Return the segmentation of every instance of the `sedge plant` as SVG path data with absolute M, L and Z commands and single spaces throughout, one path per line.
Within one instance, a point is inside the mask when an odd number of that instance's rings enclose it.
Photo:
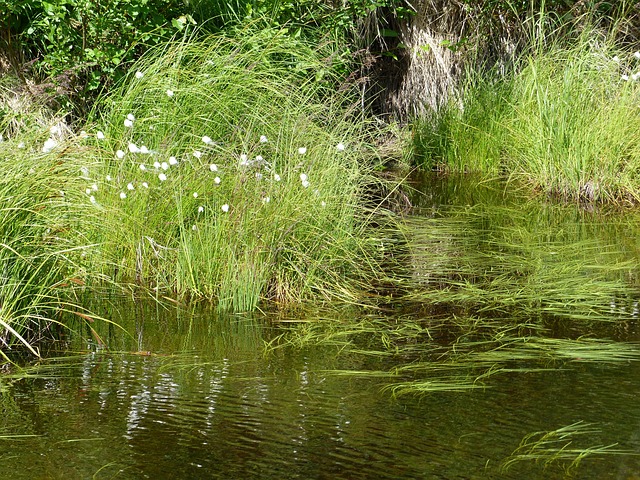
M 366 124 L 351 105 L 349 92 L 335 93 L 334 84 L 327 79 L 321 52 L 278 31 L 248 31 L 233 38 L 217 35 L 197 41 L 192 38 L 179 39 L 143 57 L 124 82 L 99 104 L 86 144 L 92 153 L 87 159 L 88 178 L 100 184 L 99 190 L 85 203 L 103 214 L 103 226 L 93 231 L 91 238 L 101 246 L 94 265 L 112 279 L 186 297 L 212 299 L 224 310 L 241 311 L 253 310 L 263 298 L 287 303 L 314 298 L 356 301 L 365 281 L 379 271 L 366 232 L 368 214 L 361 203 L 364 189 L 371 181 L 372 162 L 366 158 Z

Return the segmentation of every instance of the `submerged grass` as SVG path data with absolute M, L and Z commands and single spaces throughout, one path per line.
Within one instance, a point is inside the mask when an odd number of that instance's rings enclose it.
M 588 447 L 575 447 L 574 442 L 584 437 L 592 437 L 601 432 L 592 425 L 580 421 L 551 431 L 545 432 L 537 432 L 527 435 L 522 441 L 520 445 L 509 458 L 505 459 L 502 464 L 502 470 L 507 471 L 515 464 L 521 462 L 531 462 L 542 463 L 546 469 L 553 465 L 560 465 L 569 474 L 575 471 L 583 460 L 602 455 L 636 455 L 636 452 L 616 448 L 617 444 L 603 445 L 596 445 Z
M 637 291 L 638 245 L 634 240 L 637 230 L 637 217 L 586 211 L 573 206 L 548 205 L 515 198 L 494 185 L 462 183 L 453 188 L 448 184 L 445 205 L 451 202 L 455 206 L 437 206 L 438 192 L 429 190 L 429 202 L 413 216 L 406 219 L 404 241 L 393 246 L 393 257 L 398 263 L 395 281 L 405 294 L 385 305 L 373 316 L 357 323 L 331 319 L 299 325 L 279 339 L 281 345 L 301 346 L 314 344 L 332 347 L 352 360 L 354 376 L 363 377 L 367 371 L 377 378 L 388 374 L 386 389 L 396 396 L 492 387 L 499 376 L 575 368 L 580 364 L 620 366 L 640 360 L 640 345 L 628 337 L 640 322 Z M 344 376 L 349 369 L 339 368 L 335 373 Z M 450 197 L 463 196 L 464 202 Z

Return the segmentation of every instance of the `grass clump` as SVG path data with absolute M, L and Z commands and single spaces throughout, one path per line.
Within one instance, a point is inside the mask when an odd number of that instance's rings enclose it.
M 104 132 L 86 142 L 93 145 L 86 161 L 88 183 L 98 182 L 98 191 L 86 199 L 87 207 L 97 209 L 104 217 L 103 227 L 91 232 L 91 238 L 102 247 L 93 257 L 102 272 L 121 282 L 129 282 L 184 296 L 214 299 L 222 309 L 238 311 L 253 310 L 262 298 L 292 303 L 312 298 L 356 301 L 363 284 L 377 270 L 364 230 L 368 214 L 362 206 L 363 191 L 371 181 L 371 162 L 364 160 L 366 124 L 350 106 L 349 92 L 335 93 L 327 80 L 316 81 L 325 64 L 317 51 L 301 42 L 297 43 L 277 31 L 247 32 L 234 38 L 214 36 L 199 40 L 176 41 L 142 59 L 124 83 L 100 103 L 102 115 L 94 120 Z
M 459 100 L 443 107 L 430 118 L 416 121 L 414 147 L 420 162 L 427 167 L 440 166 L 455 171 L 478 171 L 494 175 L 500 173 L 526 181 L 535 190 L 573 201 L 606 202 L 637 202 L 640 197 L 638 174 L 640 163 L 640 118 L 637 105 L 640 93 L 637 84 L 638 55 L 615 46 L 612 35 L 607 36 L 593 29 L 587 29 L 576 39 L 543 46 L 541 42 L 533 42 L 534 47 L 522 55 L 511 73 L 505 75 L 493 73 L 476 73 Z
M 35 152 L 27 147 L 16 149 L 13 141 L 0 142 L 0 154 L 4 159 L 0 164 L 0 342 L 4 348 L 20 344 L 37 354 L 31 344 L 47 335 L 47 328 L 56 323 L 62 310 L 79 313 L 84 318 L 88 318 L 80 307 L 75 306 L 76 291 L 84 285 L 87 272 L 83 266 L 83 254 L 90 247 L 84 243 L 85 237 L 75 229 L 78 225 L 91 223 L 91 215 L 77 207 L 76 196 L 78 174 L 75 163 L 61 161 L 56 153 Z
M 579 421 L 570 425 L 564 426 L 552 431 L 531 433 L 524 438 L 519 446 L 502 464 L 502 469 L 505 473 L 515 464 L 519 462 L 533 461 L 543 464 L 545 468 L 558 464 L 569 475 L 575 472 L 583 460 L 597 458 L 603 455 L 634 455 L 634 452 L 617 448 L 617 444 L 603 445 L 597 445 L 586 447 L 580 447 L 574 444 L 584 438 L 590 438 L 601 433 L 599 429 L 582 421 Z

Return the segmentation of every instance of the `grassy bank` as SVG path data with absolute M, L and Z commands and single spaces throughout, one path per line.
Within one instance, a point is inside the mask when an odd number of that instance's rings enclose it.
M 524 180 L 535 190 L 573 201 L 620 202 L 637 202 L 640 197 L 640 185 L 637 174 L 640 164 L 640 118 L 637 114 L 637 106 L 640 95 L 636 73 L 640 67 L 639 55 L 615 46 L 613 37 L 592 29 L 584 32 L 574 41 L 555 42 L 550 46 L 538 41 L 518 60 L 511 73 L 502 76 L 492 73 L 473 73 L 461 97 L 448 104 L 430 117 L 417 120 L 415 125 L 414 148 L 421 164 L 428 168 L 440 168 L 456 171 L 477 171 Z
M 251 311 L 264 301 L 282 304 L 336 300 L 358 303 L 373 280 L 381 271 L 369 226 L 378 206 L 366 204 L 366 194 L 377 181 L 372 173 L 379 163 L 367 140 L 375 129 L 365 120 L 349 88 L 338 92 L 322 50 L 274 30 L 248 30 L 239 35 L 180 39 L 149 52 L 108 96 L 102 98 L 81 134 L 73 134 L 50 118 L 41 116 L 7 131 L 8 140 L 2 143 L 5 190 L 0 191 L 0 199 L 6 206 L 6 253 L 17 266 L 6 285 L 26 290 L 19 295 L 6 295 L 26 302 L 5 315 L 6 330 L 14 319 L 23 327 L 40 315 L 40 304 L 61 308 L 60 287 L 71 279 L 91 293 L 108 285 L 180 299 L 208 299 L 224 311 Z M 20 339 L 19 328 L 10 332 Z

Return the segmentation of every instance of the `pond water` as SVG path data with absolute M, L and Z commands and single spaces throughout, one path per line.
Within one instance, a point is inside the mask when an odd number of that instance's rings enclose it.
M 152 300 L 133 303 L 113 298 L 101 304 L 102 313 L 124 327 L 95 323 L 92 331 L 70 333 L 59 342 L 57 356 L 28 367 L 20 376 L 7 373 L 3 383 L 0 478 L 49 479 L 343 478 L 508 479 L 535 478 L 640 479 L 640 384 L 636 266 L 638 241 L 638 216 L 555 207 L 507 197 L 499 184 L 430 177 L 419 180 L 411 200 L 417 207 L 408 219 L 407 242 L 401 246 L 407 268 L 396 279 L 407 297 L 380 310 L 347 308 L 310 313 L 223 316 L 208 308 L 159 305 Z

